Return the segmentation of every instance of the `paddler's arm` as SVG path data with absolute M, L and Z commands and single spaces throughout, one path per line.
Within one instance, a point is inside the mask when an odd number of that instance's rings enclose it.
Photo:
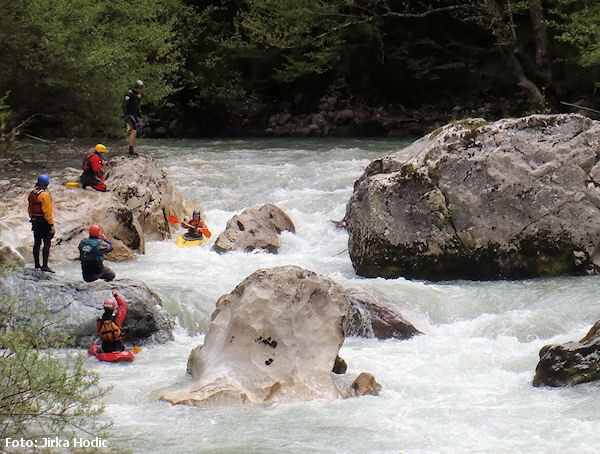
M 112 290 L 112 294 L 118 304 L 118 314 L 115 320 L 115 323 L 120 327 L 121 327 L 127 313 L 127 304 L 125 300 L 119 295 L 118 294 L 116 290 Z
M 210 238 L 212 234 L 211 233 L 208 228 L 204 222 L 202 222 L 200 226 L 200 230 L 203 235 L 207 238 Z

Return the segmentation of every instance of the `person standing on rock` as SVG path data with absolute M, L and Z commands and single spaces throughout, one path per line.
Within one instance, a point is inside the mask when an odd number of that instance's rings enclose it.
M 102 144 L 98 144 L 94 147 L 94 151 L 87 155 L 82 164 L 82 168 L 84 171 L 80 178 L 81 187 L 85 189 L 87 186 L 91 186 L 95 190 L 103 192 L 107 190 L 104 182 L 105 178 L 103 168 L 106 163 L 102 156 L 106 151 L 106 146 Z
M 38 177 L 35 188 L 31 192 L 28 197 L 28 210 L 34 238 L 33 253 L 35 268 L 46 272 L 55 273 L 48 265 L 51 241 L 55 234 L 55 230 L 53 216 L 53 208 L 50 194 L 46 191 L 50 180 L 48 175 L 43 174 Z M 39 255 L 42 242 L 43 240 L 42 257 L 42 265 L 40 265 Z
M 143 122 L 141 116 L 141 104 L 142 92 L 144 85 L 141 80 L 137 80 L 134 86 L 128 90 L 124 97 L 123 110 L 129 133 L 129 155 L 139 155 L 135 150 L 135 141 L 142 131 Z
M 102 265 L 105 259 L 104 254 L 109 253 L 113 250 L 113 245 L 101 231 L 101 226 L 94 224 L 89 227 L 89 238 L 82 240 L 79 245 L 80 257 L 83 279 L 87 282 L 92 282 L 99 279 L 103 279 L 109 282 L 115 278 L 115 273 L 110 269 Z
M 111 353 L 125 350 L 122 338 L 122 325 L 127 313 L 127 305 L 125 300 L 118 294 L 116 290 L 112 290 L 112 295 L 116 301 L 106 299 L 103 304 L 104 312 L 101 318 L 97 319 L 96 329 L 102 341 L 101 350 L 97 353 Z M 118 308 L 115 304 L 118 303 Z

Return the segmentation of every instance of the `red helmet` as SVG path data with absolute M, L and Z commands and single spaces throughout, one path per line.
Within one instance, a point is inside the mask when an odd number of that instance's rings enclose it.
M 114 300 L 106 299 L 103 305 L 104 309 L 106 309 L 114 311 L 116 306 L 115 302 Z
M 98 224 L 94 224 L 89 227 L 89 234 L 90 236 L 99 237 L 101 233 L 101 228 Z

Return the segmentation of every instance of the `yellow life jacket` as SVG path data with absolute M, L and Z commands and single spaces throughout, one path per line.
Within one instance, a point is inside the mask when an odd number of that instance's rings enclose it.
M 118 340 L 121 336 L 121 331 L 118 325 L 114 321 L 110 320 L 104 320 L 101 326 L 100 336 L 102 340 L 107 341 L 114 341 Z

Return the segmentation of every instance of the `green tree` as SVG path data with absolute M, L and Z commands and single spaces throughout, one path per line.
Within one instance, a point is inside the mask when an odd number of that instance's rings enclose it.
M 557 32 L 557 39 L 570 46 L 570 51 L 566 57 L 569 61 L 574 62 L 586 69 L 586 72 L 594 77 L 596 87 L 600 87 L 600 82 L 598 78 L 598 68 L 600 68 L 600 5 L 597 1 L 585 0 L 554 0 L 552 10 L 556 19 L 551 25 Z
M 331 1 L 285 0 L 248 0 L 248 8 L 239 13 L 237 23 L 237 39 L 239 46 L 256 51 L 276 53 L 280 58 L 271 79 L 284 87 L 286 83 L 298 89 L 307 88 L 316 91 L 325 85 L 324 94 L 332 91 L 350 100 L 380 104 L 395 102 L 412 105 L 433 101 L 439 103 L 441 95 L 446 100 L 472 98 L 482 90 L 496 90 L 497 86 L 506 87 L 506 78 L 498 68 L 497 59 L 489 58 L 493 41 L 492 36 L 464 18 L 470 17 L 476 9 L 472 3 L 443 0 L 432 2 L 399 2 L 391 0 L 335 0 Z
M 46 132 L 59 134 L 74 131 L 81 133 L 116 130 L 122 123 L 121 101 L 124 93 L 138 77 L 146 82 L 145 96 L 148 103 L 156 103 L 172 92 L 171 76 L 178 69 L 179 57 L 175 44 L 172 14 L 179 4 L 178 0 L 139 0 L 135 4 L 122 0 L 103 2 L 88 0 L 26 0 L 17 2 L 4 2 L 0 19 L 0 67 L 0 93 L 10 92 L 7 101 L 18 120 L 36 114 L 38 122 L 57 128 Z

